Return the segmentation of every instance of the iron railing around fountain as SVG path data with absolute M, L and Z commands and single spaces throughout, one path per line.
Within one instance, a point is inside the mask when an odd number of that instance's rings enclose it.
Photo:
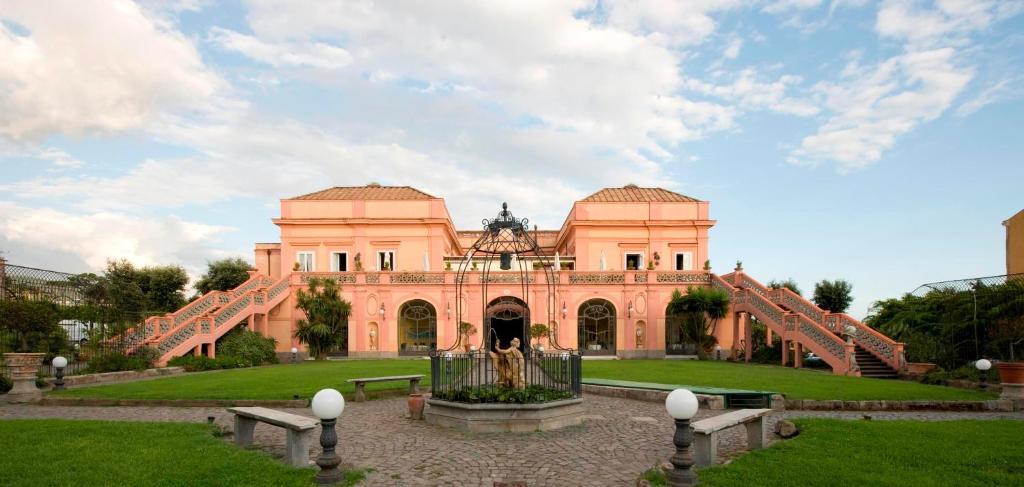
M 480 352 L 460 353 L 444 352 L 431 356 L 431 391 L 433 397 L 462 402 L 518 402 L 518 398 L 529 397 L 528 403 L 581 397 L 581 357 L 577 354 L 566 352 L 543 353 L 528 349 L 521 362 L 511 359 L 511 369 L 507 372 L 515 377 L 521 374 L 522 388 L 502 384 L 501 372 L 489 354 Z M 503 395 L 514 396 L 513 400 L 493 398 Z M 515 390 L 526 391 L 527 395 L 511 393 Z

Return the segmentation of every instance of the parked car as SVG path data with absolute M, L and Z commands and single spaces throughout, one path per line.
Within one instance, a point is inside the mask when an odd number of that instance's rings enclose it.
M 805 365 L 810 366 L 824 365 L 823 359 L 812 352 L 806 354 L 803 362 Z

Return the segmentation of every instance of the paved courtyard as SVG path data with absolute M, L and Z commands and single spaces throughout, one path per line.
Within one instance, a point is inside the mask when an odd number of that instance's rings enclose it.
M 520 434 L 466 434 L 408 419 L 405 398 L 397 398 L 349 404 L 339 422 L 339 453 L 347 464 L 375 470 L 368 477 L 367 486 L 491 486 L 496 482 L 525 482 L 528 486 L 633 485 L 641 472 L 671 456 L 673 425 L 662 404 L 590 395 L 585 399 L 586 419 L 583 425 L 558 431 Z M 48 418 L 204 422 L 212 415 L 220 427 L 231 430 L 233 418 L 222 408 L 0 406 L 0 418 Z M 923 420 L 1024 418 L 1023 413 L 887 412 L 869 412 L 872 419 L 908 419 Z M 256 429 L 256 446 L 278 457 L 284 456 L 285 430 L 261 424 Z M 746 439 L 742 426 L 728 430 L 723 436 L 719 451 L 725 461 L 745 449 Z M 861 418 L 865 412 L 788 411 L 774 414 L 769 419 L 770 427 L 782 417 L 820 417 Z M 700 411 L 698 419 L 722 413 L 718 411 Z M 288 412 L 311 416 L 309 409 L 295 409 Z

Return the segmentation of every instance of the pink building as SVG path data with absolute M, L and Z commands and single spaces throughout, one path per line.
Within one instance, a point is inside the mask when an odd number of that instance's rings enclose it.
M 719 322 L 715 334 L 724 356 L 749 354 L 752 314 L 767 325 L 768 333 L 782 335 L 786 359 L 798 366 L 806 350 L 816 353 L 831 365 L 836 374 L 860 375 L 857 359 L 882 362 L 888 370 L 902 368 L 902 346 L 844 314 L 832 314 L 785 290 L 769 290 L 739 269 L 721 277 L 708 269 L 708 231 L 716 222 L 709 217 L 709 203 L 660 188 L 606 188 L 573 203 L 560 229 L 532 231 L 549 263 L 555 262 L 553 296 L 543 284 L 529 287 L 530 296 L 522 296 L 520 266 L 513 271 L 492 271 L 488 276 L 488 303 L 478 290 L 483 274 L 470 267 L 461 297 L 456 296 L 456 271 L 480 231 L 456 230 L 444 200 L 410 187 L 386 187 L 373 184 L 361 187 L 336 187 L 281 201 L 281 217 L 273 220 L 280 229 L 280 243 L 256 243 L 254 257 L 257 274 L 237 290 L 205 297 L 169 316 L 148 320 L 145 338 L 168 358 L 190 352 L 214 354 L 215 339 L 242 320 L 257 331 L 277 339 L 280 353 L 300 346 L 291 335 L 302 314 L 295 306 L 295 293 L 313 276 L 338 280 L 343 298 L 352 304 L 347 347 L 338 353 L 359 358 L 427 355 L 432 349 L 449 347 L 457 341 L 457 299 L 462 299 L 463 318 L 479 331 L 468 340 L 480 348 L 485 336 L 515 320 L 548 324 L 555 338 L 560 345 L 580 350 L 586 356 L 608 355 L 623 358 L 655 358 L 696 353 L 695 346 L 680 339 L 678 319 L 665 311 L 675 289 L 685 293 L 688 286 L 714 286 L 729 292 L 733 304 L 728 317 Z M 539 262 L 524 262 L 530 282 L 546 279 Z M 497 206 L 481 210 L 481 218 L 494 216 Z

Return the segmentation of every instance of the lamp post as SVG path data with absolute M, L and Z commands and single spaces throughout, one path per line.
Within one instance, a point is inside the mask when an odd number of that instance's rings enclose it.
M 297 347 L 292 347 L 290 351 L 291 351 L 291 361 L 293 364 L 296 363 L 297 359 L 297 355 L 298 351 Z
M 987 382 L 988 378 L 988 372 L 992 365 L 990 361 L 986 359 L 980 359 L 975 362 L 975 366 L 979 371 L 979 387 L 982 391 L 987 390 L 988 386 Z
M 55 369 L 55 375 L 56 379 L 54 383 L 54 390 L 61 390 L 65 389 L 63 380 L 64 376 L 64 371 L 67 365 L 67 359 L 62 356 L 57 356 L 51 361 Z
M 722 348 L 720 344 L 716 344 L 714 349 L 715 351 L 716 360 L 721 360 L 721 354 Z
M 695 464 L 690 447 L 693 437 L 690 421 L 697 413 L 699 406 L 696 396 L 690 391 L 686 389 L 675 389 L 667 396 L 665 404 L 668 414 L 674 418 L 676 428 L 673 440 L 677 452 L 669 459 L 674 468 L 667 473 L 667 485 L 671 487 L 696 486 L 698 482 L 697 476 L 691 467 Z
M 343 477 L 343 473 L 338 467 L 341 461 L 335 450 L 338 441 L 335 427 L 337 419 L 344 410 L 345 403 L 342 394 L 334 389 L 324 389 L 317 392 L 312 399 L 311 405 L 313 412 L 321 421 L 321 430 L 320 443 L 323 450 L 315 462 L 320 469 L 315 478 L 320 485 L 328 485 L 338 483 Z

